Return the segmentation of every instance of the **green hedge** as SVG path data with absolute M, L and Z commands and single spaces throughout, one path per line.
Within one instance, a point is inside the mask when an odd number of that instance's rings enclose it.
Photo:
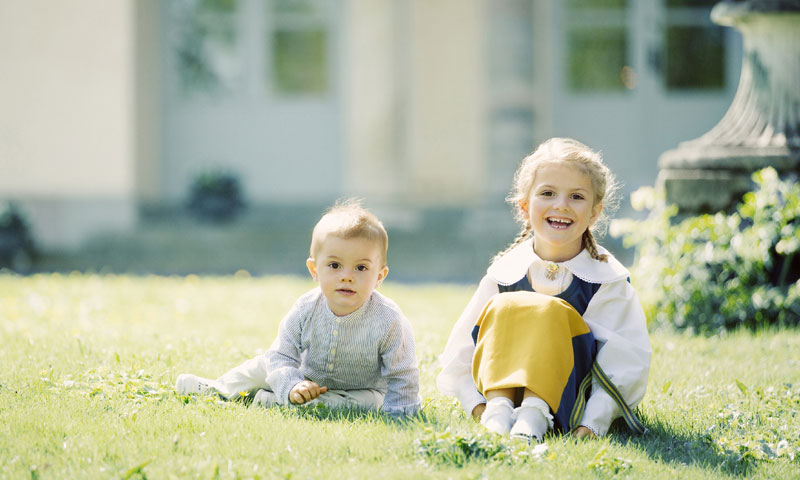
M 632 274 L 650 322 L 659 325 L 669 325 L 699 333 L 711 334 L 742 327 L 756 329 L 768 326 L 791 326 L 800 324 L 800 187 L 796 181 L 781 179 L 773 168 L 767 168 L 753 174 L 755 189 L 745 195 L 733 214 L 720 213 L 679 219 L 676 205 L 667 205 L 653 188 L 641 189 L 633 194 L 631 200 L 636 210 L 649 210 L 646 220 L 617 220 L 612 224 L 611 235 L 623 238 L 625 247 L 635 247 L 636 253 Z

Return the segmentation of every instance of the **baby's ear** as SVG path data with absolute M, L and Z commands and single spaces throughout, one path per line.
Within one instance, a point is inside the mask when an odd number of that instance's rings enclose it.
M 309 257 L 306 262 L 307 269 L 314 280 L 314 281 L 318 281 L 317 274 L 317 269 L 316 264 L 313 258 Z
M 388 274 L 388 270 L 389 272 L 388 266 L 383 266 L 381 270 L 379 272 L 376 284 L 376 288 L 381 285 L 381 284 L 385 279 Z

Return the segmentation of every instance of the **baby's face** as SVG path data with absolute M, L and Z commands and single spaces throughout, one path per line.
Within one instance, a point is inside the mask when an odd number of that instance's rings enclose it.
M 322 291 L 332 312 L 338 316 L 348 315 L 363 305 L 369 298 L 374 290 L 383 280 L 388 272 L 388 268 L 384 264 L 382 248 L 377 242 L 364 238 L 357 237 L 346 239 L 329 234 L 320 245 L 314 257 L 307 260 L 308 269 L 314 279 L 319 282 Z

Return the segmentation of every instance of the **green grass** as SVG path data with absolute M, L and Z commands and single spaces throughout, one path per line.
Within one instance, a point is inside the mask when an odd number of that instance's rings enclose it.
M 508 478 L 515 476 L 553 478 L 798 478 L 800 463 L 800 334 L 795 331 L 732 334 L 726 337 L 691 337 L 662 332 L 652 334 L 654 357 L 648 393 L 639 411 L 650 433 L 637 438 L 616 425 L 606 438 L 577 442 L 565 437 L 549 437 L 545 446 L 535 448 L 484 434 L 452 401 L 435 391 L 436 360 L 452 325 L 471 294 L 471 287 L 434 284 L 409 286 L 389 283 L 381 289 L 399 303 L 414 326 L 421 366 L 421 392 L 426 406 L 417 418 L 399 422 L 382 415 L 327 411 L 323 409 L 250 408 L 242 403 L 224 403 L 208 397 L 180 397 L 171 387 L 178 373 L 189 372 L 212 378 L 268 347 L 275 335 L 280 318 L 312 282 L 292 277 L 142 277 L 73 275 L 0 276 L 0 478 Z

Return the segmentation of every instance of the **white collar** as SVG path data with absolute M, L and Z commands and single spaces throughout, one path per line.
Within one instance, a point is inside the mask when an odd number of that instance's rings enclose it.
M 578 255 L 565 262 L 555 262 L 560 266 L 564 267 L 577 277 L 589 283 L 602 284 L 628 278 L 630 274 L 626 268 L 612 255 L 604 247 L 597 246 L 598 253 L 608 255 L 608 261 L 604 262 L 593 259 L 585 248 Z M 531 264 L 536 261 L 544 262 L 533 250 L 532 239 L 528 239 L 492 263 L 487 270 L 487 275 L 500 285 L 510 285 L 517 282 L 526 275 Z

